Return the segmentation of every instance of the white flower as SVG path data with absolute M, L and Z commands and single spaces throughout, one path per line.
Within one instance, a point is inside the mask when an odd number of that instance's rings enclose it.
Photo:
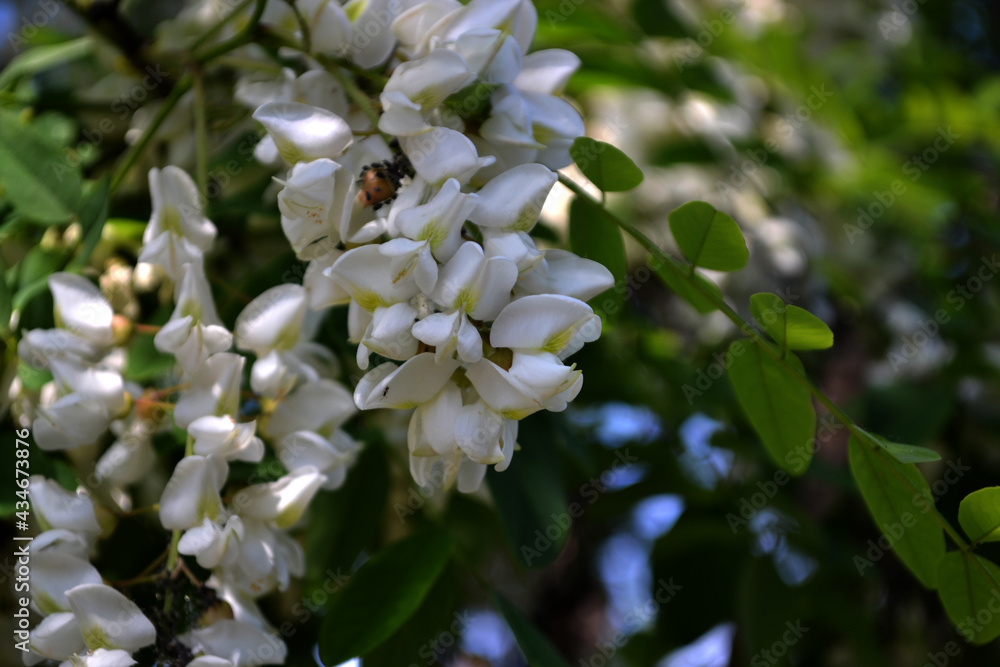
M 194 373 L 209 356 L 229 349 L 232 343 L 232 335 L 223 325 L 217 313 L 201 261 L 195 261 L 184 265 L 181 269 L 181 279 L 176 288 L 176 306 L 169 320 L 154 337 L 154 344 L 159 351 L 174 355 L 185 373 Z
M 582 385 L 582 372 L 565 366 L 555 355 L 544 353 L 534 355 L 515 352 L 510 370 L 506 370 L 492 361 L 485 359 L 467 369 L 466 375 L 484 402 L 493 410 L 509 419 L 519 420 L 541 409 L 556 411 L 564 410 L 568 402 L 577 396 Z
M 54 315 L 57 326 L 66 329 L 94 346 L 103 347 L 109 346 L 112 341 L 112 324 L 113 312 L 111 306 L 101 293 L 98 287 L 82 276 L 62 272 L 49 275 L 48 282 L 54 301 Z
M 181 641 L 190 647 L 194 653 L 201 653 L 222 658 L 236 667 L 257 667 L 261 665 L 279 665 L 284 663 L 287 655 L 287 647 L 277 635 L 245 623 L 233 620 L 221 619 L 205 628 L 196 628 L 179 637 Z M 219 664 L 208 662 L 213 667 Z
M 430 131 L 411 137 L 401 137 L 402 147 L 417 174 L 433 185 L 441 185 L 449 179 L 454 178 L 461 184 L 466 184 L 478 170 L 493 163 L 496 159 L 490 156 L 479 157 L 475 146 L 470 139 L 460 132 L 443 127 L 435 127 Z
M 350 392 L 337 382 L 325 379 L 302 384 L 280 402 L 270 416 L 266 425 L 266 433 L 270 438 L 279 439 L 287 435 L 300 430 L 312 431 L 329 437 L 357 412 Z
M 405 360 L 417 353 L 418 341 L 410 331 L 417 319 L 417 311 L 407 303 L 398 303 L 388 307 L 379 307 L 375 309 L 372 319 L 358 348 L 357 355 L 357 362 L 360 368 L 367 370 L 370 352 L 374 352 L 384 357 L 399 360 Z
M 210 357 L 199 367 L 190 383 L 190 388 L 182 394 L 174 408 L 174 420 L 179 427 L 185 428 L 197 418 L 208 415 L 220 416 L 225 414 L 236 415 L 240 402 L 240 387 L 244 362 L 244 357 L 231 353 L 223 352 Z
M 155 642 L 156 631 L 153 625 L 142 613 L 137 605 L 113 588 L 99 583 L 88 583 L 79 585 L 67 591 L 66 596 L 78 624 L 86 646 L 94 651 L 101 649 L 120 649 L 131 653 Z
M 299 339 L 307 310 L 306 293 L 302 286 L 293 284 L 282 284 L 267 290 L 250 302 L 237 318 L 235 328 L 235 340 L 239 348 L 253 351 L 258 357 L 263 357 L 275 350 L 283 351 L 291 349 Z
M 464 58 L 457 52 L 438 48 L 425 57 L 404 63 L 395 68 L 391 77 L 384 87 L 383 94 L 389 94 L 391 100 L 398 102 L 405 98 L 418 106 L 422 111 L 428 112 L 436 108 L 450 95 L 460 90 L 475 80 L 475 74 L 471 72 Z
M 64 490 L 56 481 L 47 479 L 40 475 L 31 475 L 29 486 L 29 494 L 34 515 L 44 530 L 63 529 L 85 535 L 96 537 L 101 531 L 91 498 L 83 494 L 77 494 Z
M 101 577 L 98 571 L 87 561 L 68 554 L 54 551 L 44 551 L 39 553 L 32 552 L 29 576 L 33 604 L 41 614 L 48 615 L 71 611 L 71 606 L 66 594 L 68 590 L 83 584 L 101 584 Z
M 79 626 L 72 612 L 66 611 L 52 614 L 42 620 L 36 627 L 31 630 L 29 644 L 32 653 L 51 660 L 68 660 L 74 653 L 84 652 L 86 648 Z M 25 664 L 33 664 L 39 660 L 31 660 L 29 655 L 25 655 Z
M 340 487 L 346 479 L 347 469 L 354 463 L 361 445 L 342 430 L 338 430 L 328 437 L 324 437 L 318 433 L 306 430 L 297 431 L 284 436 L 278 443 L 276 447 L 279 459 L 287 469 L 294 470 L 304 467 L 315 467 L 325 478 L 322 488 L 328 490 L 334 490 Z
M 182 530 L 197 527 L 206 518 L 214 520 L 222 514 L 223 510 L 219 494 L 228 474 L 228 465 L 222 457 L 193 455 L 182 458 L 175 468 L 161 496 L 159 504 L 159 515 L 161 523 L 167 530 Z
M 468 216 L 471 221 L 483 227 L 510 232 L 528 232 L 534 227 L 550 191 L 557 180 L 557 175 L 545 166 L 538 164 L 525 164 L 508 170 L 493 179 L 480 190 L 475 210 Z
M 364 410 L 380 408 L 390 408 L 403 409 L 415 407 L 433 398 L 450 378 L 452 374 L 459 366 L 459 362 L 452 360 L 446 360 L 438 364 L 433 353 L 422 353 L 413 357 L 400 366 L 390 363 L 383 364 L 370 371 L 359 381 L 354 393 L 354 400 L 358 407 Z
M 530 295 L 557 294 L 575 298 L 582 301 L 586 301 L 615 286 L 614 278 L 610 271 L 600 263 L 578 256 L 568 251 L 559 249 L 546 249 L 544 253 L 544 261 L 535 265 L 534 270 L 523 273 L 514 288 L 515 297 Z
M 200 567 L 211 569 L 220 566 L 226 567 L 233 564 L 238 557 L 240 544 L 245 534 L 243 523 L 239 516 L 230 516 L 222 527 L 206 516 L 200 525 L 185 531 L 178 544 L 178 553 L 195 556 Z
M 92 444 L 106 431 L 111 418 L 104 404 L 92 397 L 79 394 L 68 394 L 47 404 L 45 401 L 38 407 L 37 416 L 32 425 L 33 434 L 36 442 L 41 449 L 48 451 L 66 449 L 82 445 Z
M 267 522 L 243 516 L 244 535 L 240 542 L 239 554 L 235 564 L 222 570 L 222 578 L 240 590 L 255 598 L 265 594 L 276 587 L 280 590 L 286 590 L 292 576 L 302 576 L 305 570 L 304 553 L 298 543 L 279 529 L 273 527 Z
M 306 465 L 295 469 L 275 482 L 250 486 L 238 492 L 233 502 L 239 509 L 239 515 L 271 523 L 279 528 L 287 528 L 295 524 L 301 517 L 315 493 L 327 480 L 315 467 Z
M 512 302 L 498 315 L 491 328 L 490 339 L 491 345 L 496 348 L 506 348 L 526 352 L 546 352 L 564 358 L 579 350 L 584 343 L 596 340 L 601 334 L 601 320 L 587 304 L 577 299 L 559 295 L 549 294 L 527 296 Z
M 161 170 L 154 168 L 149 171 L 149 184 L 152 201 L 152 214 L 143 236 L 143 248 L 138 261 L 161 266 L 169 277 L 176 280 L 180 277 L 180 269 L 184 264 L 199 260 L 211 246 L 216 234 L 216 228 L 202 213 L 197 187 L 187 173 L 172 165 Z
M 99 647 L 96 651 L 83 655 L 69 656 L 69 664 L 73 667 L 128 667 L 137 664 L 128 651 L 120 649 L 108 650 Z
M 355 177 L 339 164 L 329 159 L 323 158 L 309 162 L 301 162 L 294 165 L 285 181 L 277 181 L 285 187 L 278 193 L 278 204 L 281 214 L 282 229 L 300 259 L 314 259 L 332 251 L 340 239 L 339 233 L 341 221 L 345 214 L 345 206 L 350 206 L 349 193 Z
M 47 551 L 62 553 L 70 555 L 85 561 L 88 559 L 89 541 L 85 536 L 68 530 L 59 528 L 44 531 L 33 538 L 30 551 L 35 554 Z
M 394 258 L 382 253 L 378 245 L 367 245 L 347 251 L 329 268 L 329 275 L 339 283 L 359 306 L 367 311 L 372 312 L 378 307 L 385 307 L 401 302 L 407 301 L 418 293 L 419 289 L 411 275 L 405 271 L 398 270 L 393 273 Z
M 325 158 L 335 159 L 342 154 L 353 141 L 352 131 L 345 121 L 335 113 L 321 108 L 295 102 L 270 102 L 260 106 L 252 116 L 264 126 L 273 140 L 281 157 L 290 165 Z
M 570 51 L 560 49 L 545 49 L 526 55 L 523 59 L 520 72 L 514 80 L 514 85 L 518 90 L 554 95 L 560 94 L 571 76 L 579 67 L 581 63 L 580 58 Z
M 465 242 L 442 269 L 435 288 L 430 295 L 435 302 L 449 309 L 460 309 L 475 320 L 486 321 L 494 319 L 509 302 L 511 290 L 518 277 L 517 266 L 505 257 L 486 258 L 481 246 L 473 242 Z
M 208 415 L 194 420 L 188 427 L 188 432 L 194 438 L 193 453 L 204 456 L 215 455 L 228 461 L 239 460 L 253 462 L 259 462 L 264 456 L 264 445 L 260 438 L 255 436 L 256 422 L 238 423 L 229 415 L 217 416 Z

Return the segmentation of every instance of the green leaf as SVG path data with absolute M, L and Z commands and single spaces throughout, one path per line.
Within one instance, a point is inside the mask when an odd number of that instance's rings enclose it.
M 713 270 L 732 271 L 743 268 L 746 264 L 749 256 L 746 244 L 738 224 L 728 215 L 715 209 L 711 204 L 699 201 L 691 201 L 672 211 L 668 217 L 671 231 L 680 249 L 691 264 Z
M 501 612 L 514 635 L 530 667 L 569 667 L 567 662 L 545 637 L 515 606 L 498 593 L 491 591 L 491 598 L 494 604 Z
M 106 174 L 97 182 L 91 184 L 81 204 L 79 216 L 83 233 L 82 245 L 76 256 L 68 266 L 68 270 L 78 270 L 85 266 L 101 238 L 104 225 L 107 218 L 110 175 Z
M 570 155 L 583 174 L 603 192 L 617 192 L 630 190 L 638 186 L 644 179 L 642 171 L 626 154 L 612 145 L 586 137 L 577 137 L 570 148 Z
M 575 197 L 571 203 L 569 228 L 570 244 L 572 251 L 578 255 L 600 263 L 610 271 L 616 282 L 624 280 L 627 270 L 627 262 L 624 243 L 619 228 L 606 216 L 604 209 L 581 197 Z M 610 298 L 610 307 L 604 308 L 609 315 L 619 312 L 623 305 L 623 293 L 612 288 L 591 300 L 605 305 Z
M 892 456 L 898 461 L 905 463 L 929 462 L 941 460 L 941 456 L 936 451 L 924 447 L 890 442 L 881 438 L 877 438 L 881 446 Z
M 800 475 L 806 471 L 812 456 L 812 440 L 815 432 L 816 418 L 809 391 L 790 376 L 783 366 L 757 344 L 739 339 L 731 344 L 726 357 L 729 364 L 729 377 L 741 407 L 776 464 L 793 475 Z
M 963 529 L 970 539 L 975 543 L 1000 541 L 1000 487 L 987 487 L 969 494 L 962 501 L 959 508 L 958 518 Z
M 82 181 L 79 165 L 71 165 L 62 151 L 55 146 L 33 126 L 21 123 L 16 115 L 6 112 L 0 112 L 0 181 L 4 194 L 17 209 L 32 219 L 42 223 L 65 223 L 76 210 L 81 195 Z
M 933 589 L 937 587 L 938 564 L 945 551 L 945 542 L 942 528 L 934 519 L 931 493 L 926 480 L 914 464 L 898 462 L 881 447 L 874 447 L 872 442 L 863 442 L 853 434 L 849 441 L 849 456 L 851 470 L 862 496 L 879 529 L 883 532 L 898 556 L 924 586 Z
M 970 552 L 961 550 L 947 553 L 940 560 L 937 571 L 938 592 L 946 612 L 953 623 L 966 640 L 979 645 L 987 643 L 1000 636 L 1000 614 L 993 610 L 994 600 L 1000 600 L 1000 568 L 992 562 Z
M 782 351 L 787 349 L 804 350 L 824 349 L 833 346 L 833 333 L 824 322 L 806 310 L 796 306 L 785 304 L 779 296 L 767 292 L 754 294 L 750 298 L 750 306 L 753 317 L 780 347 Z
M 553 444 L 557 437 L 551 418 L 547 414 L 537 413 L 523 422 L 518 435 L 522 448 L 518 456 L 523 465 L 513 466 L 502 473 L 497 473 L 492 467 L 487 470 L 487 482 L 503 524 L 509 545 L 517 563 L 530 568 L 544 567 L 553 562 L 562 550 L 570 529 L 569 520 L 564 522 L 560 520 L 567 510 L 568 502 L 563 488 L 561 468 Z
M 449 560 L 451 541 L 447 532 L 437 528 L 426 528 L 379 551 L 355 573 L 339 595 L 332 600 L 323 619 L 319 643 L 320 656 L 326 664 L 336 665 L 369 652 L 398 630 L 419 607 Z
M 697 311 L 703 315 L 717 310 L 716 305 L 686 281 L 665 267 L 661 266 L 656 268 L 657 273 L 668 288 L 691 305 Z M 708 292 L 714 294 L 721 302 L 722 298 L 721 291 L 715 283 L 694 272 L 690 277 Z
M 50 45 L 40 46 L 29 49 L 15 57 L 0 73 L 0 89 L 6 88 L 13 82 L 22 77 L 32 75 L 50 68 L 88 55 L 93 50 L 93 40 L 89 37 L 82 37 L 77 39 Z

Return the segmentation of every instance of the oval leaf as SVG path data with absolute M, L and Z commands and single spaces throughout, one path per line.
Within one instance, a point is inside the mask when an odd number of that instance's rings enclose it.
M 976 644 L 984 644 L 1000 636 L 1000 614 L 994 611 L 995 601 L 1000 599 L 1000 567 L 990 561 L 966 551 L 953 551 L 944 555 L 940 560 L 937 574 L 940 598 L 949 617 L 966 640 Z
M 536 627 L 511 603 L 496 592 L 491 592 L 491 598 L 494 604 L 501 612 L 514 635 L 530 667 L 569 667 L 567 662 Z
M 609 144 L 586 137 L 577 137 L 570 148 L 570 155 L 583 174 L 600 189 L 605 192 L 628 191 L 638 186 L 643 180 L 643 173 L 635 163 L 619 149 Z
M 669 225 L 674 238 L 684 255 L 691 264 L 713 270 L 730 271 L 741 269 L 747 263 L 749 254 L 744 238 L 738 224 L 728 215 L 715 209 L 711 204 L 699 201 L 693 201 L 679 207 L 669 214 Z
M 571 205 L 569 231 L 571 250 L 579 256 L 599 262 L 610 271 L 616 282 L 625 278 L 627 267 L 624 242 L 618 228 L 604 213 L 604 209 L 583 198 L 575 197 Z M 613 288 L 603 294 L 611 296 L 614 307 L 603 309 L 611 313 L 620 312 L 623 302 L 623 294 Z M 593 300 L 600 300 L 602 295 L 597 295 Z
M 75 211 L 81 195 L 82 181 L 78 161 L 75 166 L 71 166 L 65 155 L 34 127 L 21 123 L 15 115 L 3 111 L 0 115 L 0 181 L 4 194 L 17 209 L 33 220 L 44 223 L 57 223 L 67 221 Z
M 757 293 L 750 297 L 750 308 L 755 320 L 782 349 L 803 350 L 825 349 L 833 346 L 833 333 L 825 323 L 807 310 L 791 305 L 785 304 L 781 298 L 771 293 Z
M 924 477 L 912 463 L 901 463 L 888 454 L 883 448 L 873 446 L 874 442 L 863 442 L 853 434 L 849 441 L 849 455 L 851 471 L 863 498 L 878 527 L 886 537 L 899 557 L 925 587 L 933 589 L 937 587 L 938 564 L 945 552 L 945 542 L 942 527 L 934 520 L 931 505 L 933 496 Z M 871 565 L 870 561 L 859 556 L 865 563 Z
M 369 652 L 399 629 L 418 608 L 448 562 L 451 543 L 447 532 L 430 527 L 387 547 L 376 554 L 355 573 L 339 595 L 334 597 L 323 620 L 319 643 L 320 655 L 326 664 L 336 665 Z
M 793 475 L 800 475 L 808 468 L 813 452 L 812 443 L 817 422 L 809 391 L 791 377 L 781 364 L 757 345 L 742 340 L 733 342 L 725 356 L 729 367 L 729 377 L 741 407 L 776 464 Z
M 963 529 L 971 540 L 975 543 L 1000 541 L 1000 487 L 987 487 L 974 492 L 966 496 L 962 501 L 959 508 L 959 521 Z

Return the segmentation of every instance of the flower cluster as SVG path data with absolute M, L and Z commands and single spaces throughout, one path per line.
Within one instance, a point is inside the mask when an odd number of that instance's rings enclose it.
M 93 471 L 76 494 L 36 475 L 29 489 L 42 532 L 33 543 L 33 607 L 46 618 L 31 632 L 29 665 L 47 658 L 90 667 L 135 664 L 133 654 L 163 640 L 162 614 L 151 620 L 117 589 L 132 585 L 107 586 L 90 562 L 117 515 L 131 510 L 134 488 L 155 489 L 159 522 L 174 535 L 162 578 L 191 577 L 182 555 L 212 573 L 205 583 L 231 612 L 185 629 L 166 625 L 194 667 L 284 663 L 286 647 L 257 607 L 257 599 L 304 574 L 304 551 L 290 534 L 319 490 L 339 488 L 362 445 L 341 428 L 360 409 L 413 409 L 408 432 L 410 471 L 418 485 L 477 490 L 489 464 L 505 470 L 516 447 L 519 420 L 539 410 L 562 411 L 582 388 L 582 373 L 564 360 L 600 334 L 600 319 L 585 302 L 614 283 L 604 266 L 563 250 L 537 247 L 531 233 L 583 122 L 571 105 L 558 96 L 579 61 L 567 51 L 527 52 L 538 18 L 527 0 L 397 2 L 382 0 L 342 5 L 332 0 L 267 3 L 264 20 L 293 32 L 312 52 L 301 54 L 302 72 L 284 70 L 276 79 L 247 74 L 236 84 L 236 95 L 268 133 L 254 151 L 259 161 L 282 168 L 277 199 L 282 229 L 298 258 L 309 263 L 302 283 L 275 286 L 252 299 L 229 330 L 217 312 L 204 263 L 217 235 L 190 175 L 175 165 L 149 171 L 152 212 L 138 260 L 173 293 L 174 310 L 152 339 L 157 350 L 176 359 L 167 388 L 144 387 L 126 379 L 127 348 L 137 328 L 85 277 L 64 272 L 50 276 L 57 328 L 25 332 L 17 351 L 24 362 L 53 377 L 25 406 L 42 450 L 69 450 L 77 470 Z M 338 382 L 340 367 L 331 349 L 314 340 L 327 308 L 348 305 L 348 339 L 357 345 L 357 365 L 366 372 L 352 393 Z M 372 99 L 324 69 L 320 55 L 388 74 Z M 158 457 L 152 438 L 180 428 L 186 450 L 165 482 L 148 475 Z M 263 462 L 270 447 L 285 473 L 247 482 L 230 478 L 231 465 Z M 260 413 L 244 410 L 244 367 L 250 353 L 249 390 Z M 102 453 L 98 447 L 109 430 L 117 437 Z M 177 23 L 198 19 L 198 12 L 185 11 Z
M 518 420 L 540 409 L 560 411 L 579 393 L 583 375 L 563 360 L 600 334 L 600 321 L 585 301 L 612 286 L 612 275 L 600 264 L 557 249 L 539 249 L 529 235 L 558 176 L 552 171 L 570 164 L 569 145 L 584 129 L 573 107 L 557 95 L 580 61 L 561 49 L 524 55 L 538 21 L 532 4 L 520 0 L 476 1 L 463 6 L 455 2 L 425 2 L 401 12 L 391 24 L 402 62 L 392 67 L 380 97 L 382 112 L 375 127 L 363 116 L 342 117 L 343 95 L 328 94 L 326 107 L 293 99 L 304 79 L 323 80 L 316 69 L 271 86 L 246 83 L 242 89 L 273 93 L 253 114 L 269 133 L 257 148 L 260 158 L 282 161 L 290 167 L 277 196 L 283 230 L 299 258 L 310 261 L 304 284 L 311 309 L 349 303 L 349 338 L 358 345 L 357 365 L 367 370 L 372 352 L 389 361 L 370 369 L 354 389 L 357 407 L 413 409 L 408 436 L 411 473 L 417 484 L 449 486 L 456 480 L 460 491 L 477 489 L 489 464 L 505 469 L 514 453 Z M 331 19 L 322 13 L 312 16 L 314 29 Z M 336 15 L 340 6 L 327 2 L 325 11 Z

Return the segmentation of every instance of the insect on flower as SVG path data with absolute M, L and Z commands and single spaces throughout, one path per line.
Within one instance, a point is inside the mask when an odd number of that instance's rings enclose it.
M 363 166 L 358 183 L 361 188 L 357 197 L 359 202 L 364 206 L 371 206 L 375 211 L 394 200 L 404 177 L 412 176 L 414 172 L 409 160 L 399 148 L 398 142 L 394 140 L 391 145 L 395 152 L 393 159 L 374 163 Z

